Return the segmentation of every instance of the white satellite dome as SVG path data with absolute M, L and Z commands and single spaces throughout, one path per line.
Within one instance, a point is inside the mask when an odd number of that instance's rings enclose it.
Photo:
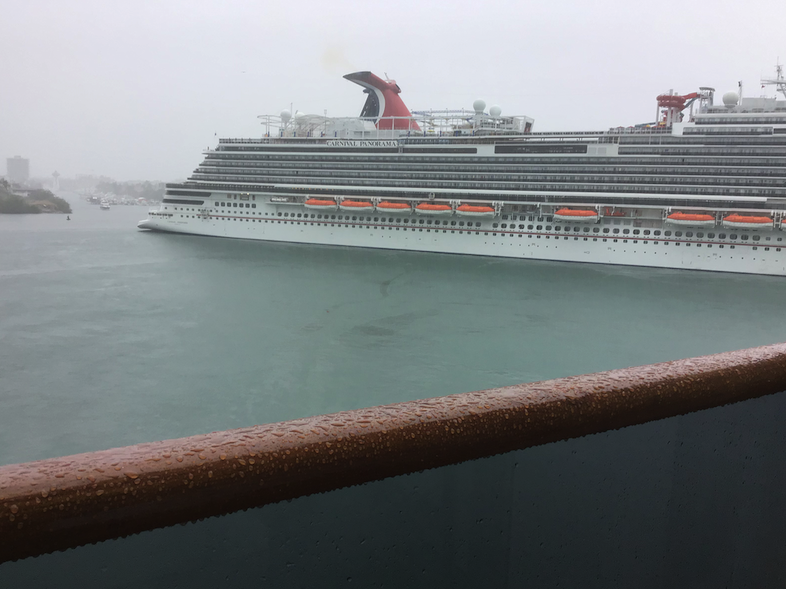
M 484 112 L 486 105 L 485 101 L 481 99 L 480 99 L 473 101 L 473 108 L 476 114 L 481 114 Z
M 496 118 L 500 116 L 502 111 L 501 112 L 501 107 L 497 105 L 492 105 L 494 106 L 490 107 L 489 112 L 490 116 Z
M 285 109 L 281 111 L 280 116 L 281 119 L 284 124 L 288 123 L 292 116 L 292 115 L 290 111 Z
M 723 95 L 722 99 L 725 106 L 729 108 L 733 107 L 737 105 L 739 101 L 739 95 L 735 92 L 728 92 Z

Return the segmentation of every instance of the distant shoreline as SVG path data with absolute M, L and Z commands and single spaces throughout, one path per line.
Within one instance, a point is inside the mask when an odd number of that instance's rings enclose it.
M 72 210 L 70 204 L 65 200 L 56 196 L 50 191 L 41 189 L 30 191 L 27 196 L 15 194 L 7 187 L 0 185 L 0 214 L 35 214 L 48 213 L 71 214 Z

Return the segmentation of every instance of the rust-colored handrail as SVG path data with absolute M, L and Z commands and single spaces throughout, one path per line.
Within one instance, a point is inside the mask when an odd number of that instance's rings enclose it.
M 691 412 L 786 390 L 786 343 L 690 359 L 345 412 L 40 461 L 0 467 L 0 562 L 32 556 L 347 486 Z

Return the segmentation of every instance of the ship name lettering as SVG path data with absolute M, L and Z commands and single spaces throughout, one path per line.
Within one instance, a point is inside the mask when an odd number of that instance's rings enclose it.
M 343 140 L 331 140 L 327 142 L 327 146 L 332 147 L 398 147 L 398 141 L 387 141 L 379 140 L 381 141 Z

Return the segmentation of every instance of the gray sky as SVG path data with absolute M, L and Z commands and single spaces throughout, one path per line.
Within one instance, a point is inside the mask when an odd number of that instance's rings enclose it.
M 0 3 L 4 25 L 0 39 L 0 159 L 17 155 L 30 158 L 32 175 L 48 176 L 55 170 L 68 177 L 80 173 L 101 174 L 120 179 L 172 180 L 186 177 L 201 161 L 201 151 L 222 136 L 258 136 L 262 133 L 257 114 L 277 114 L 292 103 L 298 111 L 336 116 L 357 116 L 365 99 L 360 88 L 340 77 L 355 70 L 367 70 L 396 79 L 409 109 L 470 108 L 476 97 L 501 106 L 504 114 L 532 116 L 537 130 L 593 130 L 652 121 L 655 113 L 655 96 L 672 88 L 683 95 L 705 85 L 716 87 L 720 96 L 743 80 L 745 95 L 773 94 L 773 89 L 761 90 L 759 78 L 772 75 L 777 57 L 786 62 L 786 3 L 781 0 L 754 1 L 648 2 L 593 0 L 430 2 L 423 0 L 308 1 L 162 0 L 158 2 L 90 0 L 6 0 Z

